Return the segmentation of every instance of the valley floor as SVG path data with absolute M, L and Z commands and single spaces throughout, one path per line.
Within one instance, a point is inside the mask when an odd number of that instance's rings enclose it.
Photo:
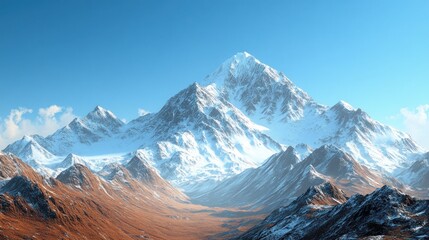
M 36 219 L 33 217 L 24 216 L 16 218 L 16 215 L 0 214 L 0 239 L 223 239 L 237 236 L 247 230 L 261 221 L 264 216 L 254 212 L 243 211 L 231 209 L 211 208 L 189 204 L 184 204 L 180 206 L 172 206 L 170 210 L 151 208 L 140 208 L 140 210 L 123 208 L 117 211 L 105 214 L 109 216 L 107 221 L 103 221 L 101 227 L 96 223 L 92 224 L 88 223 L 68 225 L 59 223 L 51 220 Z

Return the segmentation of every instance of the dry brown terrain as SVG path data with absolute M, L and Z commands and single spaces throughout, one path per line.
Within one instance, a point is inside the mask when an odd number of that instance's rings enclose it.
M 80 166 L 81 182 L 74 179 L 67 185 L 55 179 L 44 179 L 19 159 L 3 155 L 0 158 L 0 175 L 3 179 L 12 177 L 16 175 L 22 175 L 33 184 L 31 189 L 40 189 L 42 197 L 38 196 L 38 202 L 48 202 L 48 210 L 39 210 L 34 207 L 34 202 L 29 204 L 25 197 L 13 195 L 7 192 L 0 194 L 0 239 L 196 239 L 223 238 L 230 235 L 222 235 L 226 232 L 235 233 L 246 230 L 263 217 L 251 213 L 238 211 L 218 208 L 210 208 L 189 203 L 184 195 L 177 196 L 177 190 L 171 187 L 161 179 L 155 179 L 150 183 L 129 178 L 126 185 L 119 181 L 108 182 L 95 175 L 85 167 Z M 46 211 L 54 212 L 55 217 L 47 217 Z M 20 191 L 20 185 L 10 187 Z M 19 183 L 27 181 L 20 179 Z

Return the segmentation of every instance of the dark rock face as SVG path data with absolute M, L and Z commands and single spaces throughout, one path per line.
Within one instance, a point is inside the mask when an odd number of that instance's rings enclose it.
M 127 170 L 131 173 L 132 177 L 137 179 L 137 180 L 149 183 L 153 183 L 156 179 L 156 174 L 154 170 L 143 160 L 138 157 L 139 156 L 134 156 L 125 166 Z
M 48 197 L 44 194 L 37 184 L 31 181 L 27 178 L 22 176 L 16 176 L 0 189 L 1 194 L 0 197 L 0 211 L 9 211 L 13 207 L 21 212 L 25 214 L 29 213 L 34 212 L 46 219 L 54 219 L 58 216 L 51 208 L 48 201 Z M 7 197 L 10 196 L 11 198 Z
M 328 183 L 327 184 L 311 188 L 303 195 L 286 207 L 278 209 L 268 216 L 265 220 L 242 235 L 237 239 L 353 239 L 376 236 L 392 236 L 402 238 L 428 238 L 429 227 L 427 223 L 429 216 L 429 200 L 418 200 L 402 193 L 395 189 L 385 186 L 368 195 L 355 195 L 346 201 L 342 196 L 341 190 Z M 337 204 L 332 204 L 332 200 L 337 201 Z
M 92 189 L 95 181 L 94 179 L 95 177 L 91 171 L 86 167 L 80 164 L 76 164 L 60 173 L 57 177 L 57 179 L 65 184 L 84 189 Z

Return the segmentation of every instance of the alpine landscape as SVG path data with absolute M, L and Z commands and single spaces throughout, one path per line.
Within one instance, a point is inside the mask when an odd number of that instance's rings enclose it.
M 8 239 L 36 236 L 42 238 L 111 238 L 118 239 L 147 238 L 163 239 L 204 238 L 272 239 L 283 238 L 310 239 L 315 236 L 327 239 L 380 235 L 425 238 L 428 230 L 429 201 L 421 200 L 429 196 L 428 186 L 423 181 L 429 171 L 427 152 L 406 134 L 372 119 L 369 115 L 343 101 L 331 106 L 319 105 L 303 90 L 298 87 L 282 73 L 261 62 L 247 52 L 241 52 L 230 58 L 200 83 L 194 83 L 170 98 L 159 112 L 146 114 L 125 124 L 110 111 L 99 106 L 82 118 L 77 118 L 47 137 L 36 135 L 26 136 L 4 148 L 1 158 L 1 232 Z
M 329 97 L 336 99 L 334 104 L 325 105 L 311 96 L 312 92 L 300 87 L 298 78 L 288 78 L 287 69 L 276 69 L 251 54 L 253 47 L 249 51 L 229 52 L 230 56 L 199 79 L 187 79 L 180 89 L 173 84 L 165 89 L 153 86 L 158 79 L 147 79 L 139 85 L 129 85 L 130 97 L 110 96 L 110 101 L 120 103 L 113 108 L 120 109 L 136 103 L 137 96 L 131 96 L 132 88 L 145 88 L 157 94 L 169 94 L 154 112 L 140 110 L 139 116 L 126 119 L 97 102 L 85 99 L 85 86 L 92 86 L 90 82 L 78 87 L 82 95 L 74 95 L 74 111 L 87 111 L 64 120 L 49 131 L 28 130 L 23 114 L 31 114 L 32 110 L 24 110 L 13 117 L 1 119 L 0 132 L 4 136 L 14 130 L 23 134 L 5 141 L 0 139 L 3 149 L 0 154 L 0 239 L 284 239 L 429 239 L 429 151 L 426 144 L 396 125 L 386 124 L 359 107 L 348 103 L 340 89 L 329 89 Z M 17 84 L 15 89 L 4 87 L 3 92 L 13 91 L 19 105 L 43 99 L 45 95 L 21 95 Z M 58 81 L 52 85 L 60 94 L 51 95 L 59 99 L 70 95 L 72 91 Z M 54 119 L 59 110 L 50 115 L 40 108 L 35 124 Z M 100 81 L 90 96 L 102 96 L 109 83 Z M 162 57 L 164 71 L 170 71 L 172 53 L 159 53 Z M 182 71 L 169 75 L 171 82 L 181 79 Z M 181 55 L 187 68 L 183 73 L 192 72 L 193 66 Z M 78 102 L 92 105 L 91 110 L 79 109 Z M 8 127 L 13 119 L 18 123 L 11 131 Z M 323 84 L 316 74 L 313 85 Z M 158 69 L 155 61 L 144 67 Z M 357 96 L 362 99 L 370 97 L 362 91 Z M 1 18 L 6 18 L 7 10 L 0 10 Z M 121 80 L 113 85 L 120 91 Z M 88 68 L 98 68 L 90 62 Z M 57 49 L 53 42 L 48 48 Z M 161 32 L 157 39 L 165 39 Z M 381 97 L 385 90 L 379 89 Z

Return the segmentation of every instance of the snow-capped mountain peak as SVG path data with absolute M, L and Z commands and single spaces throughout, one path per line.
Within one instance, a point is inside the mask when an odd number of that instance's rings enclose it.
M 196 113 L 203 112 L 205 107 L 214 107 L 219 104 L 218 98 L 216 90 L 212 87 L 202 87 L 197 83 L 193 83 L 187 88 L 181 91 L 173 97 L 169 99 L 166 105 L 162 108 L 158 114 L 159 115 L 171 116 L 173 118 L 170 120 L 181 120 L 178 118 L 185 118 Z
M 261 62 L 248 53 L 238 53 L 224 62 L 220 67 L 211 74 L 207 76 L 203 83 L 208 84 L 212 84 L 222 93 L 225 98 L 247 114 L 254 117 L 256 121 L 262 124 L 266 122 L 279 121 L 283 122 L 287 121 L 300 119 L 304 114 L 306 105 L 313 103 L 311 97 L 301 89 L 297 87 L 282 73 Z M 314 106 L 318 109 L 322 106 Z
M 130 134 L 138 134 L 145 131 L 145 136 L 151 137 L 153 144 L 143 144 L 139 147 L 151 157 L 151 162 L 166 179 L 174 181 L 177 185 L 185 187 L 188 192 L 190 186 L 203 182 L 212 184 L 212 183 L 250 167 L 255 167 L 268 156 L 280 150 L 282 147 L 262 132 L 265 128 L 254 123 L 238 109 L 219 94 L 215 86 L 208 86 L 204 87 L 194 83 L 169 99 L 159 112 L 132 123 Z M 193 180 L 190 184 L 188 179 L 190 175 L 197 177 L 198 181 Z
M 91 129 L 96 128 L 104 127 L 106 130 L 115 131 L 124 124 L 121 120 L 116 117 L 112 112 L 103 108 L 99 106 L 96 106 L 92 112 L 88 113 L 84 118 L 83 117 L 81 122 L 87 127 Z
M 355 111 L 356 109 L 351 105 L 345 101 L 344 100 L 340 100 L 340 101 L 332 107 L 335 109 L 342 110 Z
M 272 68 L 246 53 L 238 53 L 226 61 L 215 71 L 206 77 L 204 83 L 212 85 L 229 101 L 246 114 L 256 123 L 268 127 L 267 134 L 280 143 L 294 146 L 300 143 L 305 143 L 315 148 L 325 144 L 333 144 L 345 150 L 361 163 L 366 164 L 372 168 L 379 169 L 390 173 L 408 166 L 407 160 L 414 154 L 421 154 L 424 150 L 415 143 L 408 135 L 372 119 L 369 115 L 359 108 L 355 108 L 344 101 L 340 101 L 330 108 L 317 103 L 305 92 L 299 88 L 282 73 Z
M 23 159 L 27 161 L 34 167 L 38 167 L 37 165 L 41 162 L 45 161 L 53 157 L 53 154 L 47 150 L 41 145 L 39 141 L 41 137 L 37 135 L 32 136 L 25 136 L 20 140 L 14 143 L 7 146 L 4 151 L 16 154 L 19 153 L 18 156 Z
M 79 156 L 76 155 L 72 153 L 70 153 L 64 160 L 57 165 L 57 168 L 68 168 L 76 164 L 79 164 L 87 166 L 87 164 L 84 159 Z
M 92 111 L 85 116 L 85 119 L 89 119 L 93 121 L 104 121 L 102 120 L 108 119 L 115 120 L 116 123 L 118 123 L 118 125 L 122 125 L 124 123 L 119 119 L 110 111 L 105 109 L 100 106 L 96 106 L 93 111 Z
M 263 63 L 259 60 L 247 52 L 239 52 L 222 63 L 220 67 L 213 73 L 211 75 L 207 76 L 206 81 L 210 81 L 210 79 L 214 77 L 219 78 L 216 80 L 225 80 L 225 78 L 218 79 L 221 77 L 227 77 L 230 75 L 236 78 L 245 73 L 245 72 L 254 71 L 258 73 L 264 73 L 271 77 L 263 80 L 272 81 L 277 81 L 285 83 L 291 83 L 289 79 L 288 79 L 281 73 L 267 65 Z M 253 78 L 249 78 L 248 81 L 255 81 L 260 79 Z M 220 83 L 229 84 L 226 82 L 219 82 L 215 82 L 219 85 L 223 85 Z

